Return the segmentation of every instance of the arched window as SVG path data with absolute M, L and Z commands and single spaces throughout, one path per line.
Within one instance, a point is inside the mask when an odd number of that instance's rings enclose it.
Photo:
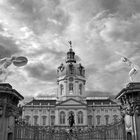
M 109 122 L 109 115 L 105 115 L 105 120 L 107 126 Z
M 69 91 L 72 95 L 73 93 L 73 83 L 69 83 Z
M 81 111 L 79 112 L 78 113 L 78 124 L 83 124 L 83 112 Z
M 69 117 L 72 113 L 74 116 L 74 112 L 72 111 L 71 111 L 68 113 L 68 115 Z
M 38 116 L 34 116 L 34 125 L 38 125 Z
M 65 115 L 66 117 L 65 112 L 61 111 L 63 112 L 60 112 L 60 124 L 65 124 Z
M 90 114 L 88 117 L 88 125 L 92 125 L 92 116 Z
M 79 94 L 82 95 L 82 84 L 80 84 L 79 87 Z
M 62 84 L 60 86 L 60 95 L 63 95 L 63 92 L 64 88 Z
M 46 116 L 42 116 L 42 125 L 46 125 Z
M 51 117 L 51 125 L 52 127 L 55 123 L 55 116 L 53 114 Z
M 100 125 L 100 120 L 101 116 L 99 115 L 96 116 L 97 120 L 97 125 Z

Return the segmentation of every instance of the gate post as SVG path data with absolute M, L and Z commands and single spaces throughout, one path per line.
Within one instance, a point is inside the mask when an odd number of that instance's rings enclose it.
M 116 99 L 120 100 L 121 104 L 121 112 L 124 118 L 125 125 L 125 129 L 126 133 L 125 135 L 127 140 L 140 140 L 140 132 L 139 134 L 140 130 L 140 82 L 134 82 L 136 83 L 131 83 L 127 84 L 127 86 L 121 90 L 119 94 L 116 97 Z
M 19 111 L 18 107 L 17 106 L 19 102 L 19 100 L 22 100 L 23 99 L 23 95 L 22 97 L 15 89 L 12 89 L 12 86 L 10 84 L 6 83 L 0 83 L 0 139 L 3 140 L 14 140 L 14 131 L 15 121 L 15 117 L 18 115 Z

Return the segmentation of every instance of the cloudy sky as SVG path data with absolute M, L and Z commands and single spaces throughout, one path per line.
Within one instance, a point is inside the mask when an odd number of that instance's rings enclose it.
M 115 53 L 118 52 L 130 58 L 135 64 L 140 65 L 140 0 L 0 0 L 0 58 L 9 57 L 12 55 L 17 55 L 26 56 L 29 62 L 26 66 L 18 68 L 14 66 L 9 67 L 10 74 L 7 80 L 12 86 L 24 96 L 30 95 L 35 96 L 39 94 L 43 94 L 47 95 L 56 93 L 56 69 L 65 59 L 66 53 L 68 50 L 68 40 L 72 40 L 73 44 L 73 49 L 79 57 L 81 62 L 86 67 L 86 78 L 87 76 L 86 90 L 91 91 L 105 91 L 110 92 L 110 94 L 116 95 L 129 81 L 128 77 L 129 67 L 120 61 L 120 56 Z M 136 80 L 140 80 L 138 73 Z

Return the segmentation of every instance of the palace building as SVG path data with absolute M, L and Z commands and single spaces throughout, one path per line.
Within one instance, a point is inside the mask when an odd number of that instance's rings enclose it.
M 119 106 L 115 101 L 108 97 L 97 97 L 93 95 L 93 97 L 87 97 L 86 94 L 85 88 L 86 84 L 85 69 L 83 65 L 81 64 L 76 62 L 75 53 L 72 48 L 71 43 L 70 44 L 70 48 L 68 52 L 67 51 L 66 61 L 62 63 L 61 64 L 57 69 L 57 95 L 56 97 L 48 98 L 50 97 L 44 98 L 35 98 L 23 106 L 23 112 L 22 116 L 29 124 L 33 125 L 46 126 L 63 127 L 67 127 L 69 126 L 68 119 L 71 112 L 74 116 L 75 123 L 74 126 L 79 127 L 87 127 L 89 126 L 94 127 L 99 126 L 106 125 L 110 124 L 119 120 L 121 115 L 120 114 Z

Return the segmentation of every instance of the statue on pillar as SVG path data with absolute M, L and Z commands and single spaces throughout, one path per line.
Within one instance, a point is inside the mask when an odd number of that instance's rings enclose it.
M 137 73 L 139 69 L 139 67 L 133 63 L 132 64 L 132 60 L 131 62 L 127 57 L 122 57 L 122 61 L 128 65 L 131 69 L 129 72 L 129 76 L 130 82 L 133 82 L 134 81 L 134 77 Z
M 122 62 L 126 63 L 130 68 L 131 68 L 129 72 L 129 76 L 130 82 L 133 82 L 134 80 L 134 76 L 138 73 L 139 67 L 136 65 L 129 59 L 125 56 L 118 52 L 115 52 L 123 58 L 121 58 Z
M 26 57 L 20 56 L 18 57 L 14 56 L 9 57 L 11 58 L 5 57 L 7 58 L 0 59 L 0 81 L 1 83 L 6 81 L 6 80 L 8 76 L 8 67 L 12 64 L 15 66 L 19 67 L 22 66 L 26 65 L 28 61 Z

